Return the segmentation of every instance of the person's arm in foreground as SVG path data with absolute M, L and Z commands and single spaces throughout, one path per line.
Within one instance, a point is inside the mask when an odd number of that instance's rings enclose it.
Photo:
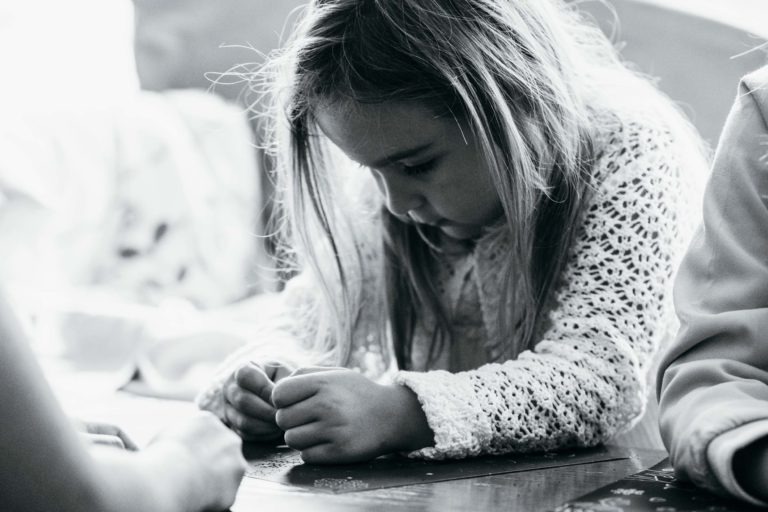
M 0 394 L 3 398 L 0 422 L 0 510 L 69 511 L 96 510 L 103 512 L 121 511 L 193 511 L 226 509 L 232 503 L 244 469 L 239 439 L 225 428 L 213 415 L 203 413 L 184 424 L 163 432 L 143 451 L 133 452 L 97 446 L 87 450 L 57 402 L 23 337 L 16 319 L 4 299 L 0 295 Z
M 699 485 L 721 493 L 725 491 L 753 503 L 768 502 L 768 318 L 768 158 L 768 123 L 768 91 L 760 89 L 759 82 L 768 83 L 768 67 L 751 80 L 749 76 L 741 84 L 737 101 L 732 110 L 720 141 L 704 203 L 704 221 L 683 262 L 675 286 L 675 303 L 681 322 L 680 333 L 661 365 L 660 410 L 661 433 L 677 473 Z

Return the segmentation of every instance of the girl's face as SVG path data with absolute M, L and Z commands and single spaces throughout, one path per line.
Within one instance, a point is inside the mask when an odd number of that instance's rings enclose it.
M 318 123 L 325 135 L 351 159 L 371 170 L 390 212 L 401 218 L 409 217 L 414 222 L 435 226 L 454 239 L 469 240 L 480 236 L 484 227 L 488 226 L 502 215 L 501 202 L 490 177 L 488 166 L 469 129 L 451 117 L 437 117 L 427 108 L 411 103 L 389 102 L 370 104 L 335 102 L 319 109 L 316 114 Z

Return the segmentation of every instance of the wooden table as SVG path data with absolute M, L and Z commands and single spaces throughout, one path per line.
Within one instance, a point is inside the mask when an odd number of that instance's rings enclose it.
M 252 478 L 244 478 L 232 512 L 265 511 L 383 511 L 401 510 L 408 511 L 516 511 L 531 512 L 546 511 L 614 481 L 654 465 L 667 455 L 662 451 L 633 449 L 629 459 L 603 462 L 424 484 L 339 494 L 304 489 Z M 70 412 L 82 418 L 119 424 L 142 446 L 165 425 L 196 411 L 191 403 L 138 397 L 127 393 L 99 393 L 86 399 L 81 396 L 76 400 L 67 400 L 67 392 L 63 398 Z
M 632 457 L 628 459 L 474 478 L 342 494 L 319 493 L 245 477 L 232 512 L 272 510 L 287 511 L 390 511 L 394 510 L 413 511 L 499 511 L 543 512 L 619 479 L 656 464 L 666 456 L 665 451 L 631 450 Z

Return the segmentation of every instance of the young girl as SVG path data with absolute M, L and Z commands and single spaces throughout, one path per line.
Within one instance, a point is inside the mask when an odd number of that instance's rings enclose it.
M 86 450 L 71 424 L 55 401 L 10 309 L 0 294 L 0 394 L 3 398 L 0 416 L 0 509 L 6 511 L 73 511 L 93 510 L 115 512 L 131 511 L 186 512 L 226 509 L 234 500 L 245 466 L 238 438 L 224 428 L 212 414 L 204 413 L 162 433 L 142 451 L 136 452 L 95 445 Z
M 645 372 L 670 322 L 669 285 L 692 219 L 690 177 L 700 177 L 705 165 L 694 135 L 672 107 L 651 86 L 621 65 L 606 39 L 563 2 L 549 0 L 317 0 L 309 6 L 292 44 L 284 51 L 273 87 L 277 177 L 285 214 L 283 232 L 300 274 L 288 283 L 273 319 L 250 349 L 235 355 L 198 401 L 250 440 L 283 439 L 309 462 L 349 462 L 397 451 L 412 451 L 413 456 L 440 458 L 597 445 L 633 425 L 645 409 Z M 292 367 L 259 363 L 265 342 L 309 346 L 343 368 L 305 368 L 286 378 Z M 399 370 L 386 380 L 392 352 Z M 360 165 L 349 170 L 345 158 Z
M 768 66 L 744 77 L 719 143 L 711 177 L 704 200 L 703 224 L 688 250 L 675 285 L 675 303 L 681 322 L 679 335 L 662 362 L 660 413 L 661 432 L 677 472 L 699 485 L 764 506 L 768 505 L 768 344 L 765 339 L 768 328 L 768 142 Z

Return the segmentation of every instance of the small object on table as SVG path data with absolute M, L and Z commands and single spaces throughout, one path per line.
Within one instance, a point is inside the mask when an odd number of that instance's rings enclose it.
M 431 461 L 394 456 L 381 457 L 366 463 L 339 465 L 313 465 L 303 463 L 298 452 L 287 447 L 268 447 L 261 445 L 246 445 L 244 451 L 249 467 L 246 472 L 247 477 L 265 480 L 320 491 L 339 493 L 378 489 L 533 470 L 629 458 L 628 452 L 618 447 L 599 447 L 590 449 L 530 454 L 513 454 L 501 456 L 489 456 L 457 460 Z
M 678 480 L 668 459 L 666 459 L 651 468 L 629 476 L 556 508 L 554 512 L 729 512 L 745 512 L 765 510 L 740 501 L 727 499 L 717 496 L 695 486 L 689 482 Z

